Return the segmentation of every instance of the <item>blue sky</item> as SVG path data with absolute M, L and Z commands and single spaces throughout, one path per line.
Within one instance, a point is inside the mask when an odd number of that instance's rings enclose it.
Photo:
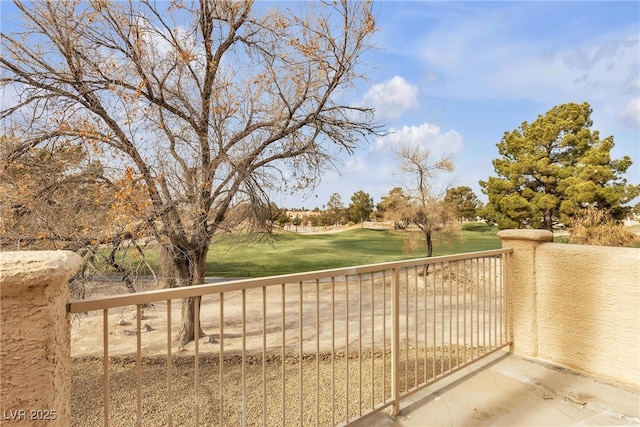
M 599 130 L 601 137 L 613 135 L 615 139 L 614 159 L 628 154 L 635 163 L 625 176 L 630 183 L 640 184 L 640 2 L 589 1 L 581 2 L 534 1 L 469 2 L 455 1 L 385 1 L 376 4 L 377 22 L 380 28 L 373 41 L 379 49 L 366 53 L 367 80 L 356 90 L 355 102 L 375 107 L 378 119 L 384 119 L 392 133 L 360 148 L 350 157 L 342 158 L 341 173 L 331 172 L 324 174 L 322 182 L 310 196 L 280 196 L 275 202 L 288 207 L 322 207 L 336 191 L 347 206 L 354 191 L 362 190 L 370 194 L 376 203 L 391 189 L 399 184 L 398 165 L 391 148 L 401 140 L 429 146 L 434 155 L 452 155 L 456 166 L 454 185 L 468 185 L 483 199 L 478 181 L 495 174 L 491 163 L 498 155 L 496 146 L 505 131 L 515 130 L 523 121 L 531 122 L 554 106 L 569 102 L 589 102 L 593 110 L 594 129 Z

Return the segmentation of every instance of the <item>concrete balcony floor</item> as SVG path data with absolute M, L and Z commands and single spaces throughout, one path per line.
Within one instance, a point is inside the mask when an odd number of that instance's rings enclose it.
M 562 426 L 585 425 L 591 426 L 640 425 L 640 394 L 600 382 L 593 378 L 582 376 L 538 361 L 525 359 L 506 353 L 498 353 L 480 364 L 480 368 L 469 367 L 420 392 L 408 397 L 402 402 L 400 415 L 394 418 L 388 415 L 388 411 L 371 416 L 351 425 L 362 427 L 377 426 L 411 427 L 442 426 Z

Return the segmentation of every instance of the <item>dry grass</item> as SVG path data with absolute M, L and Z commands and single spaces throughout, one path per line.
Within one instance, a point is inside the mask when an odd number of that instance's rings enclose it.
M 582 210 L 580 214 L 575 221 L 568 242 L 574 244 L 578 244 L 602 246 L 631 246 L 638 240 L 638 236 L 626 228 L 623 224 L 612 219 L 608 212 L 593 207 L 589 207 Z

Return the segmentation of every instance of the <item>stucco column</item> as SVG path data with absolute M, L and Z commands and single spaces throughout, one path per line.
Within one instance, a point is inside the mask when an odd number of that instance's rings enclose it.
M 502 241 L 503 248 L 513 249 L 513 254 L 509 257 L 507 265 L 508 319 L 508 327 L 514 342 L 511 351 L 524 356 L 533 357 L 537 355 L 538 347 L 537 300 L 536 267 L 536 248 L 543 243 L 553 241 L 553 233 L 545 230 L 528 230 L 501 230 L 498 235 Z
M 66 251 L 23 251 L 19 252 L 0 252 L 0 425 L 66 426 L 71 425 L 70 406 L 70 320 L 66 307 L 69 297 L 68 279 L 78 271 L 82 263 L 81 257 L 74 253 Z

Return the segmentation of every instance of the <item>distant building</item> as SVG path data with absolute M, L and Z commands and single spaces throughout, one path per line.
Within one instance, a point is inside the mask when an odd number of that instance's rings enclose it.
M 285 212 L 287 216 L 292 219 L 296 218 L 305 219 L 303 218 L 308 218 L 316 216 L 318 216 L 322 213 L 320 211 L 302 210 L 289 210 Z

